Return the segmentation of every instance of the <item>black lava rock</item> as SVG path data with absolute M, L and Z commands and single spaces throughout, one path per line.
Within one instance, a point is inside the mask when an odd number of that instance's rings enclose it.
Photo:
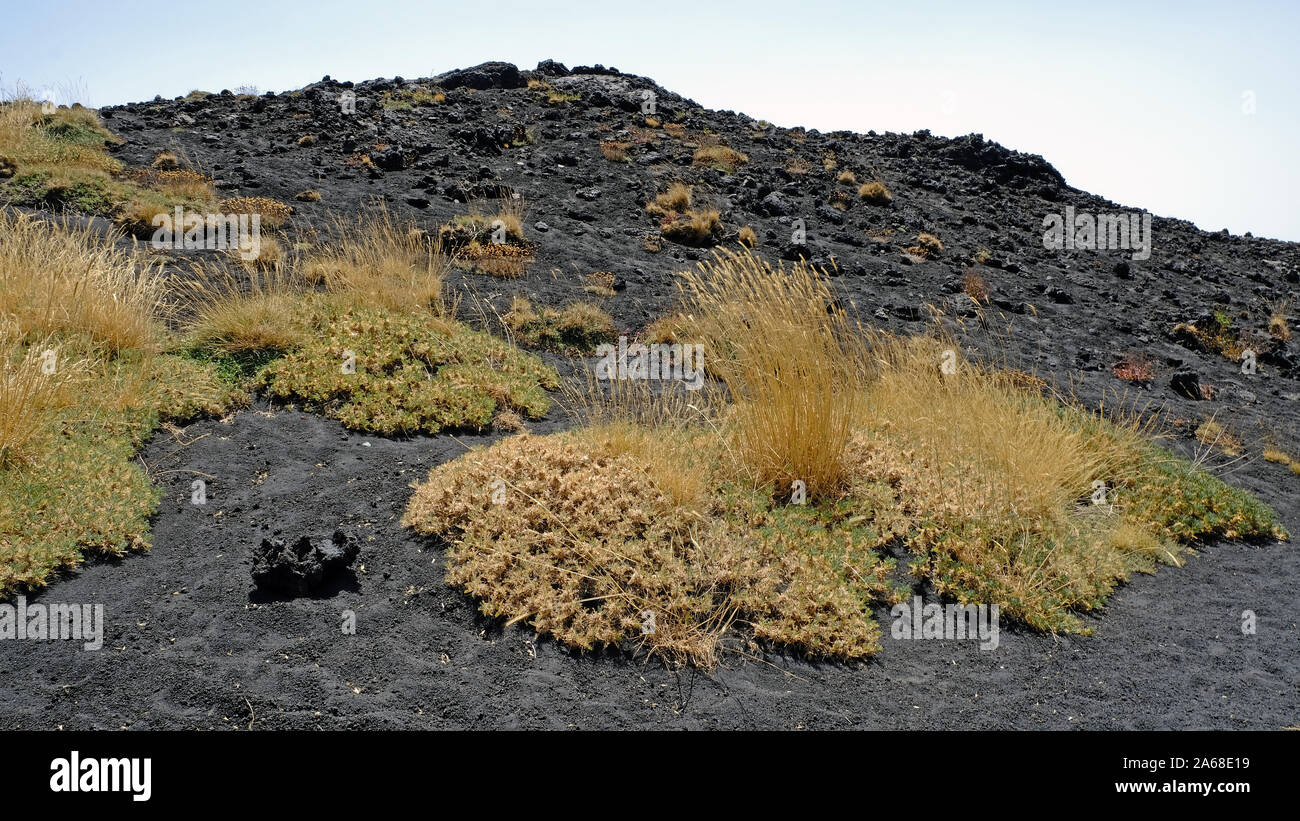
M 468 87 L 476 90 L 520 88 L 525 86 L 526 82 L 515 65 L 504 62 L 487 62 L 477 66 L 450 72 L 442 76 L 439 83 L 446 90 Z
M 569 76 L 570 71 L 564 64 L 551 59 L 547 59 L 538 63 L 534 71 L 535 74 L 546 76 Z
M 373 163 L 378 167 L 388 171 L 401 171 L 405 166 L 405 158 L 401 149 L 397 147 L 392 147 L 382 151 L 375 152 L 371 155 Z
M 307 595 L 328 577 L 348 567 L 356 558 L 359 552 L 359 545 L 337 529 L 328 539 L 317 539 L 304 535 L 291 543 L 279 538 L 265 538 L 254 552 L 252 574 L 253 581 L 259 588 L 298 596 Z
M 1189 399 L 1200 400 L 1204 398 L 1200 385 L 1199 375 L 1193 371 L 1184 369 L 1176 372 L 1171 378 L 1170 386 L 1176 394 Z
M 764 197 L 761 203 L 764 212 L 771 216 L 783 216 L 791 214 L 795 207 L 784 197 L 780 193 L 773 192 Z

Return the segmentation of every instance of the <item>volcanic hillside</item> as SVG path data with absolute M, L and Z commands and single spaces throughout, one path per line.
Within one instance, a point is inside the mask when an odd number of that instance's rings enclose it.
M 103 649 L 75 653 L 59 642 L 0 642 L 0 725 L 16 727 L 1282 727 L 1296 724 L 1296 553 L 1284 539 L 1300 525 L 1300 356 L 1291 335 L 1300 284 L 1300 244 L 1203 230 L 1154 215 L 1146 248 L 1046 247 L 1047 224 L 1141 212 L 1070 187 L 1048 161 L 969 135 L 818 133 L 704 108 L 640 76 L 544 61 L 531 71 L 493 62 L 428 78 L 316 83 L 289 93 L 204 92 L 89 111 L 11 102 L 0 119 L 0 197 L 12 235 L 0 238 L 1 343 L 11 366 L 0 386 L 0 422 L 38 405 L 50 422 L 47 440 L 0 423 L 0 595 L 107 604 Z M 711 383 L 733 401 L 705 424 L 582 426 L 582 400 L 598 343 L 709 337 Z M 890 612 L 915 594 L 929 601 L 1001 602 L 1006 629 L 994 653 L 970 643 L 891 641 Z M 261 214 L 259 259 L 151 243 L 171 206 Z M 330 581 L 293 577 L 290 594 L 262 589 L 277 552 L 314 541 L 348 568 Z M 790 442 L 835 442 L 836 454 L 791 446 L 798 470 L 733 442 L 764 442 L 764 401 L 778 410 L 824 409 L 786 427 Z M 170 277 L 160 312 L 133 273 L 142 259 Z M 56 359 L 70 395 L 40 404 L 39 366 Z M 967 479 L 1014 473 L 1003 498 Z M 89 258 L 99 274 L 97 304 L 76 278 Z M 93 396 L 119 397 L 110 411 L 66 411 Z M 56 211 L 72 217 L 72 241 L 50 232 Z M 126 303 L 148 306 L 148 323 L 122 320 Z M 806 477 L 809 505 L 780 495 Z M 786 308 L 807 320 L 808 331 L 776 321 Z M 1009 436 L 982 449 L 980 430 Z M 870 355 L 849 338 L 867 327 Z
M 356 84 L 325 79 L 295 92 L 250 97 L 224 92 L 106 108 L 100 115 L 124 141 L 113 153 L 132 167 L 148 166 L 161 151 L 173 151 L 213 177 L 222 192 L 269 197 L 294 204 L 290 237 L 380 200 L 434 232 L 473 203 L 522 196 L 525 230 L 536 257 L 523 278 L 505 285 L 467 276 L 465 286 L 487 294 L 518 291 L 551 303 L 579 297 L 587 274 L 611 272 L 617 292 L 605 305 L 623 329 L 638 330 L 673 307 L 673 275 L 749 226 L 763 254 L 790 260 L 802 257 L 830 270 L 845 297 L 883 326 L 920 331 L 934 305 L 950 317 L 971 319 L 982 309 L 1000 333 L 994 353 L 1015 366 L 1073 385 L 1087 398 L 1117 384 L 1113 369 L 1132 360 L 1150 365 L 1149 398 L 1190 419 L 1215 411 L 1243 432 L 1298 441 L 1296 350 L 1267 333 L 1270 315 L 1300 291 L 1300 248 L 1291 243 L 1201 231 L 1185 221 L 1154 217 L 1150 258 L 1138 262 L 1131 251 L 1046 250 L 1043 217 L 1066 212 L 1099 214 L 1138 210 L 1070 188 L 1046 159 L 1008 150 L 975 134 L 948 140 L 922 131 L 911 135 L 788 130 L 729 111 L 709 111 L 647 79 L 598 66 L 572 69 L 547 60 L 531 72 L 497 62 L 421 80 L 384 79 Z M 684 244 L 657 241 L 661 221 L 645 207 L 675 180 L 694 186 L 693 209 L 717 209 L 720 223 Z M 1224 323 L 1255 335 L 1261 364 L 1253 378 L 1185 327 L 1216 328 Z M 907 252 L 921 232 L 938 237 L 943 250 L 930 257 Z M 859 196 L 861 184 L 879 180 L 893 197 L 886 206 Z M 1213 406 L 1197 392 L 1172 387 L 1209 384 Z M 343 114 L 340 96 L 355 95 L 355 114 Z M 805 244 L 792 242 L 796 219 L 805 225 Z M 319 202 L 294 200 L 303 191 L 319 192 Z

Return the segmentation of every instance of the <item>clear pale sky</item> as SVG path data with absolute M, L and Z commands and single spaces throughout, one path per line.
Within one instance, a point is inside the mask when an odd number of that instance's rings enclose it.
M 644 2 L 584 4 L 568 2 L 290 2 L 234 0 L 158 3 L 102 0 L 95 2 L 7 3 L 0 20 L 0 87 L 52 88 L 94 107 L 248 85 L 275 92 L 294 89 L 325 76 L 355 81 L 400 75 L 411 79 L 495 59 L 530 68 L 546 57 L 572 65 L 599 63 L 640 74 L 707 107 L 734 110 L 784 126 L 906 132 L 925 128 L 948 137 L 976 131 L 1011 148 L 1044 155 L 1075 186 L 1131 207 L 1191 220 L 1203 229 L 1300 240 L 1300 2 L 950 2 L 738 3 Z

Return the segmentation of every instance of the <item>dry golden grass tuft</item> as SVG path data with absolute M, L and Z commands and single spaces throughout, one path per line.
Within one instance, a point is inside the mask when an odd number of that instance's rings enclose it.
M 963 293 L 977 303 L 983 304 L 989 302 L 990 292 L 987 284 L 981 275 L 973 269 L 968 269 L 963 276 Z
M 497 430 L 513 433 L 522 433 L 527 431 L 527 427 L 523 417 L 513 409 L 502 407 L 493 418 L 492 427 Z
M 317 202 L 321 200 L 321 194 L 315 190 L 305 190 L 295 195 L 295 200 L 306 202 Z
M 171 151 L 164 150 L 158 153 L 151 164 L 151 167 L 156 170 L 165 171 L 178 170 L 180 167 L 180 162 L 176 154 Z
M 374 173 L 378 173 L 373 161 L 369 153 L 357 151 L 351 154 L 344 161 L 347 166 L 367 169 Z
M 47 373 L 46 361 L 57 367 L 60 351 L 45 340 L 24 349 L 16 339 L 8 338 L 9 334 L 0 334 L 0 354 L 5 360 L 0 363 L 0 471 L 18 464 L 30 464 L 34 453 L 48 435 L 48 427 L 38 422 L 49 417 L 52 410 L 66 404 L 65 386 L 67 381 L 58 371 Z M 68 372 L 68 363 L 64 363 L 63 374 Z
M 523 244 L 526 240 L 523 227 L 526 210 L 526 203 L 522 197 L 516 196 L 511 198 L 503 198 L 495 212 L 493 222 L 499 222 L 504 227 L 508 241 Z
M 700 247 L 716 244 L 721 227 L 721 215 L 718 210 L 707 208 L 692 209 L 693 196 L 692 187 L 681 182 L 672 182 L 666 191 L 659 194 L 646 205 L 646 211 L 660 217 L 660 230 L 663 238 L 686 245 Z
M 370 305 L 398 311 L 431 310 L 440 315 L 447 311 L 441 288 L 449 266 L 437 242 L 428 243 L 413 222 L 396 218 L 386 208 L 363 211 L 352 222 L 337 218 L 330 229 L 331 240 L 305 252 L 299 266 L 303 277 L 309 284 L 317 284 L 357 305 Z
M 511 245 L 526 249 L 529 247 L 525 237 L 523 228 L 526 210 L 526 204 L 522 197 L 502 197 L 493 211 L 486 211 L 479 202 L 472 204 L 468 213 L 457 215 L 448 223 L 440 226 L 438 234 L 440 244 L 447 253 L 459 254 L 464 248 L 474 245 Z
M 692 187 L 679 181 L 670 184 L 667 190 L 659 194 L 650 202 L 646 206 L 646 211 L 656 216 L 671 218 L 690 209 L 692 202 Z
M 1086 494 L 1104 465 L 1087 448 L 1083 434 L 1037 394 L 1024 391 L 1016 374 L 992 371 L 962 359 L 958 347 L 936 339 L 909 339 L 875 335 L 871 347 L 875 373 L 866 394 L 864 418 L 900 446 L 893 452 L 927 473 L 926 508 L 952 511 L 963 516 L 1047 518 L 1064 511 Z M 943 373 L 944 361 L 952 363 L 953 374 Z
M 793 157 L 785 163 L 784 169 L 790 174 L 797 176 L 802 176 L 808 174 L 812 169 L 811 164 L 806 160 L 800 157 Z
M 1244 452 L 1244 446 L 1239 437 L 1232 433 L 1223 425 L 1211 417 L 1201 423 L 1195 431 L 1195 437 L 1198 442 L 1208 448 L 1216 449 L 1230 457 L 1240 457 Z
M 907 251 L 913 255 L 925 259 L 932 259 L 943 253 L 944 247 L 938 237 L 932 234 L 921 232 L 917 237 L 914 245 L 908 247 Z
M 298 348 L 305 340 L 305 331 L 293 319 L 297 301 L 302 297 L 302 287 L 286 269 L 279 267 L 268 273 L 251 272 L 246 282 L 236 279 L 223 269 L 210 266 L 204 269 L 206 275 L 195 279 L 188 300 L 191 307 L 190 344 L 194 347 L 218 351 L 238 358 L 262 352 L 281 353 Z
M 665 239 L 689 246 L 702 247 L 716 244 L 722 227 L 721 214 L 717 209 L 706 208 L 688 210 L 684 213 L 672 216 L 666 216 L 661 224 L 661 233 Z
M 510 310 L 501 318 L 513 342 L 524 347 L 571 353 L 579 353 L 591 351 L 601 344 L 613 342 L 618 336 L 617 326 L 607 312 L 598 306 L 588 302 L 575 302 L 558 309 L 547 306 L 536 308 L 525 298 L 517 296 L 512 299 Z
M 881 182 L 877 180 L 865 183 L 859 188 L 859 197 L 870 203 L 878 205 L 888 205 L 892 200 L 892 194 L 886 186 Z
M 175 200 L 207 203 L 214 197 L 213 181 L 202 173 L 186 169 L 150 171 L 138 176 L 130 175 L 142 184 Z
M 0 312 L 23 338 L 60 334 L 86 336 L 111 351 L 156 348 L 160 338 L 152 316 L 161 311 L 165 285 L 159 267 L 139 262 L 129 251 L 113 247 L 90 227 L 77 227 L 66 221 L 45 220 L 38 216 L 0 210 L 0 304 Z
M 851 170 L 846 169 L 846 170 L 841 171 L 837 178 L 837 182 L 844 184 L 857 184 L 856 174 Z
M 525 275 L 529 264 L 534 260 L 531 248 L 505 243 L 481 243 L 475 240 L 462 248 L 457 257 L 472 263 L 472 267 L 479 272 L 500 279 L 516 279 Z
M 601 152 L 605 159 L 616 162 L 629 162 L 628 150 L 633 143 L 622 141 L 601 141 L 599 145 Z
M 1275 446 L 1269 446 L 1264 449 L 1262 456 L 1265 460 L 1272 463 L 1280 464 L 1288 468 L 1292 473 L 1300 475 L 1300 460 L 1292 456 L 1288 453 Z
M 260 232 L 256 239 L 246 236 L 239 237 L 239 241 L 227 251 L 228 256 L 241 267 L 255 271 L 265 271 L 274 269 L 287 263 L 287 254 L 279 239 L 271 232 Z
M 249 197 L 245 196 L 223 199 L 219 205 L 221 212 L 228 214 L 255 214 L 260 215 L 261 228 L 275 228 L 282 227 L 288 220 L 292 213 L 292 207 L 275 199 L 258 196 Z
M 1278 302 L 1273 302 L 1268 305 L 1270 314 L 1267 326 L 1268 334 L 1275 339 L 1285 342 L 1291 341 L 1291 331 L 1287 322 L 1287 317 L 1291 304 L 1290 300 L 1283 300 Z
M 606 297 L 611 297 L 616 294 L 615 285 L 618 279 L 612 272 L 600 271 L 587 275 L 584 279 L 583 291 L 594 295 Z
M 749 161 L 749 157 L 741 152 L 724 145 L 705 145 L 696 149 L 693 156 L 694 165 L 708 167 L 717 169 L 729 174 L 734 172 L 742 165 Z
M 743 226 L 738 231 L 737 237 L 740 244 L 751 249 L 757 246 L 758 240 L 757 234 L 751 226 Z
M 695 322 L 694 317 L 687 314 L 678 312 L 660 317 L 651 322 L 645 329 L 644 334 L 646 341 L 654 343 L 675 344 L 681 344 L 689 341 Z
M 861 397 L 857 389 L 866 360 L 860 337 L 853 333 L 826 280 L 804 263 L 776 268 L 751 252 L 718 251 L 694 271 L 683 274 L 682 291 L 687 314 L 697 318 L 689 334 L 710 353 L 709 371 L 724 382 L 736 407 L 733 420 L 739 444 L 757 483 L 787 487 L 794 481 L 803 481 L 810 496 L 834 493 L 845 481 L 845 452 Z

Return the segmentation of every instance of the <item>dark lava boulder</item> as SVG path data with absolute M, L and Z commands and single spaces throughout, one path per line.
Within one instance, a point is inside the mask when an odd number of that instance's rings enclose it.
M 1040 155 L 1028 154 L 1008 149 L 996 143 L 986 142 L 982 134 L 971 134 L 951 140 L 938 152 L 958 165 L 968 170 L 984 174 L 1001 183 L 1019 187 L 1031 181 L 1045 183 L 1052 187 L 1064 187 L 1065 181 L 1061 174 Z
M 371 157 L 375 166 L 387 171 L 399 171 L 405 168 L 405 157 L 400 147 L 393 146 L 383 150 L 371 152 Z
M 551 59 L 547 59 L 539 62 L 534 70 L 534 74 L 545 76 L 552 76 L 561 77 L 570 75 L 570 71 L 564 64 Z
M 265 538 L 254 551 L 252 577 L 258 588 L 296 596 L 307 595 L 327 578 L 348 567 L 356 558 L 359 552 L 359 545 L 337 529 L 329 538 L 314 538 L 304 535 L 292 542 L 279 538 Z
M 487 62 L 473 67 L 449 72 L 439 78 L 438 83 L 442 88 L 449 90 L 465 87 L 477 90 L 521 88 L 527 85 L 517 66 L 506 62 Z
M 1205 399 L 1205 393 L 1201 386 L 1199 374 L 1189 369 L 1181 369 L 1171 377 L 1170 385 L 1174 393 L 1187 399 L 1200 400 Z

